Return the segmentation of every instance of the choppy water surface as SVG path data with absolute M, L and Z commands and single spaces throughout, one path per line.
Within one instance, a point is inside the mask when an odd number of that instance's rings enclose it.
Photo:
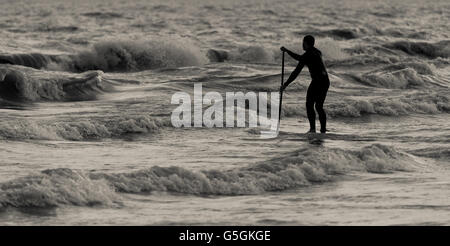
M 152 1 L 72 1 L 41 0 L 37 1 L 8 1 L 0 11 L 0 225 L 170 225 L 175 224 L 314 225 L 450 225 L 450 138 L 449 111 L 450 61 L 449 2 L 445 1 L 347 1 L 337 4 L 333 1 Z M 321 141 L 308 139 L 304 134 L 308 129 L 304 101 L 310 77 L 306 69 L 284 95 L 280 137 L 273 139 L 260 139 L 257 131 L 246 128 L 174 128 L 169 119 L 175 106 L 169 103 L 174 92 L 193 92 L 193 83 L 202 82 L 204 91 L 216 91 L 222 94 L 231 91 L 277 91 L 280 83 L 281 45 L 300 52 L 301 39 L 306 34 L 315 34 L 318 48 L 323 52 L 331 83 L 325 106 L 329 119 L 329 136 Z M 286 70 L 291 71 L 296 63 L 288 57 Z

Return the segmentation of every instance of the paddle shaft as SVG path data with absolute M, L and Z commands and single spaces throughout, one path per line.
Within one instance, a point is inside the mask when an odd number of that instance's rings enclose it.
M 280 93 L 279 106 L 279 113 L 278 128 L 278 130 L 280 126 L 281 114 L 282 104 L 283 90 L 281 90 L 283 86 L 284 80 L 284 57 L 285 53 L 286 52 L 282 51 L 282 64 L 281 81 Z

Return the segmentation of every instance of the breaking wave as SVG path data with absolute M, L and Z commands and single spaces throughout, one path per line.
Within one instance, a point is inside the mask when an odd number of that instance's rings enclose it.
M 205 55 L 196 47 L 188 42 L 179 42 L 168 40 L 134 41 L 126 40 L 120 40 L 116 41 L 105 41 L 97 43 L 89 50 L 83 51 L 73 55 L 50 55 L 31 53 L 33 54 L 22 54 L 0 55 L 0 63 L 19 65 L 41 69 L 46 68 L 53 70 L 57 70 L 77 72 L 82 72 L 90 70 L 115 71 L 123 72 L 130 71 L 136 71 L 152 69 L 177 67 L 201 65 L 207 62 Z
M 102 205 L 106 206 L 120 204 L 120 198 L 116 192 L 127 193 L 170 192 L 183 194 L 204 195 L 245 195 L 286 190 L 334 180 L 338 176 L 354 171 L 363 171 L 377 173 L 387 173 L 395 171 L 410 171 L 415 160 L 409 156 L 391 147 L 378 144 L 374 144 L 357 150 L 347 150 L 321 147 L 315 148 L 305 148 L 291 153 L 286 156 L 275 158 L 242 168 L 229 170 L 208 170 L 194 171 L 179 167 L 163 167 L 155 166 L 150 168 L 129 173 L 90 173 L 68 169 L 57 169 L 45 170 L 38 174 L 16 179 L 0 184 L 0 207 L 51 207 L 63 205 L 74 205 L 83 206 Z
M 112 90 L 112 83 L 104 79 L 102 71 L 91 71 L 79 74 L 66 74 L 46 72 L 29 68 L 5 65 L 0 66 L 0 97 L 12 101 L 43 101 L 47 100 L 52 101 L 85 100 L 95 99 L 96 95 L 103 92 Z
M 106 41 L 98 43 L 93 46 L 92 50 L 83 52 L 71 57 L 70 61 L 59 64 L 64 70 L 81 71 L 92 70 L 115 71 L 135 71 L 161 68 L 176 67 L 200 65 L 205 63 L 206 59 L 197 47 L 184 43 L 179 43 L 168 40 L 163 41 Z

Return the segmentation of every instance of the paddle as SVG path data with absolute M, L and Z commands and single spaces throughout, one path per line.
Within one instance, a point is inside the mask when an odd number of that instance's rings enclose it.
M 273 138 L 278 136 L 280 128 L 281 113 L 282 105 L 282 99 L 283 91 L 281 90 L 284 82 L 284 57 L 285 53 L 286 52 L 282 51 L 282 63 L 281 82 L 280 92 L 279 105 L 279 112 L 278 110 L 279 115 L 278 119 L 277 130 L 275 131 L 261 131 L 261 133 L 260 137 L 263 138 Z
M 286 52 L 282 51 L 282 64 L 281 81 L 280 91 L 279 106 L 279 116 L 277 130 L 277 135 L 278 135 L 280 128 L 281 115 L 282 105 L 283 90 L 282 89 L 284 81 L 284 57 L 285 53 Z

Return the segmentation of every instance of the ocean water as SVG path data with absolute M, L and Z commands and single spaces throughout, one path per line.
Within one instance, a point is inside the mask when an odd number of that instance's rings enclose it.
M 450 3 L 446 1 L 407 1 L 393 0 L 368 1 L 344 0 L 285 1 L 277 0 L 221 1 L 67 0 L 4 1 L 0 18 L 0 225 L 450 225 L 450 29 Z M 312 140 L 302 134 L 308 130 L 304 101 L 310 78 L 306 68 L 284 95 L 280 136 L 272 139 L 261 139 L 256 128 L 174 128 L 169 120 L 176 105 L 169 102 L 175 92 L 193 93 L 194 84 L 202 82 L 203 92 L 278 91 L 281 71 L 281 45 L 301 53 L 301 40 L 306 33 L 314 35 L 329 72 L 331 84 L 325 104 L 330 132 L 324 140 Z M 297 64 L 290 58 L 286 58 L 286 74 Z

